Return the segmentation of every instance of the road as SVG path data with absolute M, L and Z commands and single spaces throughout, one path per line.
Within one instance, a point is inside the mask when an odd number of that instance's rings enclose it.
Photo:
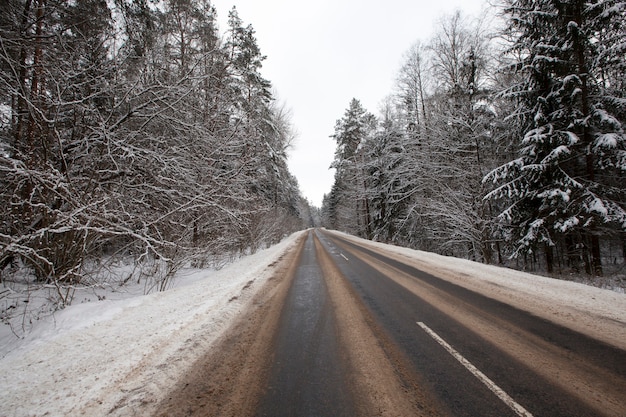
M 195 365 L 162 405 L 162 415 L 341 416 L 626 416 L 626 351 L 497 300 L 418 269 L 404 259 L 333 233 L 317 230 L 307 233 L 294 253 L 286 254 L 276 276 L 258 295 L 254 306 L 216 348 Z

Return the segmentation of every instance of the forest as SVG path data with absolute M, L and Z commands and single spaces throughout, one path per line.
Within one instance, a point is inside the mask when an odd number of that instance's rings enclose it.
M 323 225 L 370 239 L 472 260 L 552 273 L 579 273 L 597 276 L 623 268 L 626 251 L 626 45 L 626 3 L 614 0 L 506 0 L 499 2 L 495 21 L 475 20 L 458 13 L 442 18 L 432 38 L 416 42 L 405 54 L 395 85 L 376 116 L 353 99 L 333 130 L 336 143 L 334 186 L 324 198 L 322 210 Z
M 273 97 L 272 84 L 259 73 L 264 60 L 252 26 L 243 23 L 234 7 L 228 14 L 228 25 L 221 34 L 216 23 L 217 12 L 208 0 L 79 0 L 3 0 L 0 13 L 0 200 L 3 214 L 0 223 L 0 269 L 5 275 L 26 270 L 35 281 L 56 288 L 62 300 L 69 300 L 73 287 L 86 282 L 91 272 L 108 259 L 129 259 L 157 281 L 153 286 L 161 291 L 181 264 L 201 265 L 216 254 L 252 252 L 310 224 L 310 208 L 286 165 L 287 151 L 294 137 L 287 110 Z
M 0 17 L 0 280 L 27 271 L 29 284 L 52 287 L 63 305 L 77 285 L 86 285 L 109 262 L 121 259 L 136 265 L 133 274 L 154 281 L 150 289 L 163 290 L 182 265 L 203 266 L 216 256 L 253 252 L 315 222 L 319 212 L 304 199 L 286 161 L 294 136 L 289 115 L 260 71 L 264 60 L 252 26 L 244 23 L 234 7 L 228 14 L 227 27 L 219 30 L 216 11 L 209 0 L 3 0 Z M 323 225 L 374 240 L 484 262 L 553 273 L 572 271 L 598 276 L 623 267 L 626 250 L 626 133 L 626 3 L 615 0 L 503 0 L 498 7 L 498 23 L 478 21 L 458 13 L 443 18 L 432 38 L 418 41 L 405 54 L 394 88 L 376 116 L 354 99 L 335 125 L 335 181 L 320 210 Z

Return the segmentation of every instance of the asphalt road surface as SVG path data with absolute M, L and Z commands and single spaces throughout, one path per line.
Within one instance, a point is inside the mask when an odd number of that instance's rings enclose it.
M 305 234 L 298 248 L 284 256 L 276 275 L 257 296 L 251 309 L 220 344 L 203 358 L 162 404 L 162 415 L 233 416 L 565 416 L 626 416 L 626 355 L 625 351 L 417 269 L 400 258 L 326 231 L 316 230 Z
M 321 268 L 317 259 L 312 234 L 309 233 L 293 283 L 288 293 L 275 342 L 273 365 L 267 388 L 258 411 L 259 416 L 355 416 L 355 409 L 350 386 L 349 370 L 343 360 L 335 316 Z

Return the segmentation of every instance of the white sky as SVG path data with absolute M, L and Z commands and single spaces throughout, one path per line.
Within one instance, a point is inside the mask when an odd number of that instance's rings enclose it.
M 358 98 L 368 111 L 377 114 L 380 102 L 393 91 L 394 80 L 401 65 L 403 55 L 416 40 L 427 41 L 442 16 L 460 10 L 475 16 L 487 5 L 484 0 L 264 0 L 211 0 L 217 10 L 221 31 L 225 31 L 228 12 L 235 4 L 242 21 L 254 27 L 261 52 L 267 56 L 261 73 L 273 84 L 278 98 L 292 111 L 292 121 L 298 137 L 289 159 L 290 170 L 298 179 L 303 195 L 320 208 L 323 195 L 331 190 L 334 172 L 328 168 L 334 157 L 335 143 L 329 136 L 333 134 L 335 122 L 342 117 L 352 98 Z

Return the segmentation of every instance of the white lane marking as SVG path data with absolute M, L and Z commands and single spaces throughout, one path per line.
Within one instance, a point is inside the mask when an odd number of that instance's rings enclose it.
M 467 369 L 483 383 L 519 416 L 522 417 L 532 417 L 534 416 L 512 398 L 458 352 L 437 334 L 421 321 L 416 323 L 436 341 L 442 346 Z
M 349 259 L 342 253 L 340 253 L 340 257 L 341 256 L 347 261 L 349 261 Z

